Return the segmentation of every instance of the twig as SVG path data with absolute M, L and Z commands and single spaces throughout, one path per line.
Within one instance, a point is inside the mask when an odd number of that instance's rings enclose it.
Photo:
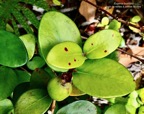
M 113 15 L 107 11 L 95 4 L 94 4 L 87 0 L 81 0 L 87 2 L 88 3 L 97 8 L 97 9 L 102 11 L 115 19 L 124 24 L 128 26 L 131 26 L 140 30 L 143 32 L 144 30 L 144 26 L 141 27 L 133 24 L 127 21 L 123 20 L 118 17 Z
M 117 50 L 126 54 L 131 56 L 132 57 L 137 59 L 143 63 L 144 63 L 144 59 L 142 59 L 129 53 L 119 48 Z
M 51 110 L 52 114 L 54 114 L 54 113 L 56 106 L 56 100 L 53 100 L 51 107 Z
M 20 67 L 22 70 L 28 72 L 25 68 L 21 67 Z
M 81 36 L 82 39 L 87 40 L 88 38 L 84 36 Z
M 77 7 L 72 7 L 68 8 L 66 8 L 59 10 L 63 13 L 64 13 L 72 11 L 77 9 Z

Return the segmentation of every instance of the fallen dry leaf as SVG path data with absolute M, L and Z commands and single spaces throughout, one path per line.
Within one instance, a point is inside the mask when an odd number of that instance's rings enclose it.
M 79 11 L 82 16 L 84 16 L 87 21 L 89 21 L 89 22 L 94 20 L 96 11 L 96 7 L 95 7 L 84 1 L 82 1 L 80 5 Z M 94 4 L 96 4 L 96 0 L 87 0 L 90 2 Z
M 114 8 L 114 6 L 111 7 L 107 6 L 103 6 L 105 7 L 100 7 L 105 10 L 111 14 L 113 14 Z M 105 15 L 110 16 L 108 14 Z
M 133 57 L 131 57 L 131 56 L 126 54 L 120 53 L 119 56 L 119 62 L 125 66 L 127 67 L 128 66 L 132 63 L 135 62 L 139 61 L 139 60 Z M 133 46 L 131 47 L 130 48 L 130 49 L 128 53 L 133 55 L 137 57 L 142 58 L 144 57 L 144 47 Z M 131 52 L 130 51 L 131 49 Z M 129 52 L 130 52 L 130 53 L 129 53 Z

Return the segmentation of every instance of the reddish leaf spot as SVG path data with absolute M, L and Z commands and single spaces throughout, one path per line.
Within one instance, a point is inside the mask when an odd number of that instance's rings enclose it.
M 65 47 L 64 49 L 67 53 L 68 50 L 69 49 Z
M 70 66 L 71 64 L 69 61 L 68 65 Z
M 107 51 L 108 50 L 104 50 L 105 54 Z
M 76 59 L 74 59 L 74 62 L 76 62 Z
M 93 46 L 93 43 L 90 44 Z

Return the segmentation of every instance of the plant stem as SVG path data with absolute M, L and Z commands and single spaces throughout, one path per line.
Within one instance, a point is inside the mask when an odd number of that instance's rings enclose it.
M 144 26 L 141 27 L 133 24 L 127 21 L 123 20 L 118 17 L 113 15 L 107 11 L 95 4 L 94 4 L 87 0 L 81 0 L 87 2 L 88 3 L 97 8 L 97 9 L 102 11 L 115 19 L 124 24 L 128 26 L 131 26 L 140 30 L 143 32 L 144 30 Z
M 52 114 L 54 114 L 54 113 L 56 106 L 56 100 L 53 100 L 51 107 L 51 110 Z

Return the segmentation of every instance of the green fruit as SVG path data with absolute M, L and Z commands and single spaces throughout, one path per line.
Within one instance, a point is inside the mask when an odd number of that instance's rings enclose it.
M 52 79 L 51 79 L 49 83 L 48 84 L 47 89 L 49 94 L 51 98 L 57 101 L 61 101 L 68 97 L 71 93 L 72 91 L 72 84 L 68 82 L 66 84 L 65 81 L 57 77 L 56 77 Z

